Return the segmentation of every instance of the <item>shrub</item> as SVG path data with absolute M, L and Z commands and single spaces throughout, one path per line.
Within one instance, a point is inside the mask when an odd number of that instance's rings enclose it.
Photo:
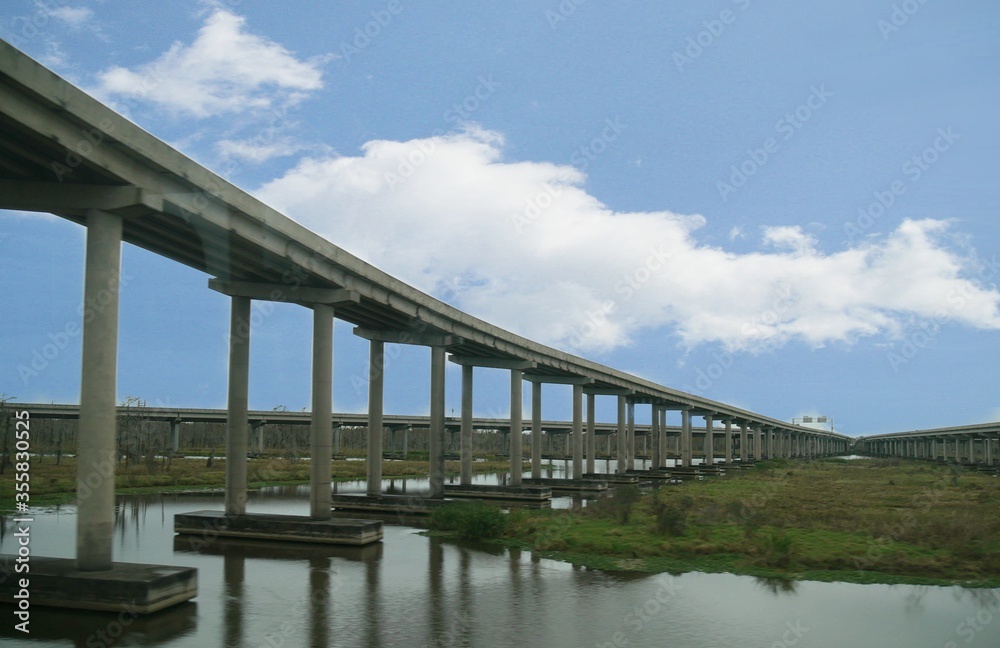
M 763 537 L 758 541 L 757 546 L 763 564 L 771 567 L 786 568 L 793 562 L 794 552 L 794 540 L 788 533 L 782 530 L 772 530 L 772 532 Z
M 683 535 L 687 527 L 688 514 L 694 502 L 690 496 L 684 496 L 666 501 L 654 499 L 651 508 L 654 518 L 656 531 L 662 535 L 669 535 L 675 537 Z
M 435 530 L 452 532 L 462 539 L 477 540 L 496 538 L 502 536 L 508 527 L 508 517 L 500 507 L 480 502 L 459 502 L 445 505 L 435 509 L 430 516 L 430 528 Z
M 590 514 L 600 518 L 608 518 L 616 520 L 620 524 L 627 524 L 631 516 L 633 506 L 642 497 L 639 488 L 633 485 L 625 485 L 614 489 L 609 496 L 599 499 L 585 509 Z

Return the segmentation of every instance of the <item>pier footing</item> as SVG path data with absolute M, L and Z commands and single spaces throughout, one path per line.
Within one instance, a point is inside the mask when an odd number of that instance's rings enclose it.
M 29 581 L 27 588 L 21 588 L 21 578 L 16 577 L 0 580 L 0 601 L 15 604 L 20 600 L 28 600 L 33 605 L 101 611 L 149 614 L 187 601 L 197 596 L 197 569 L 185 567 L 115 562 L 110 570 L 94 571 L 78 571 L 75 559 L 31 556 L 30 571 L 22 576 Z M 15 574 L 16 556 L 0 554 L 0 571 Z
M 445 497 L 500 500 L 509 501 L 530 501 L 537 502 L 550 500 L 552 496 L 552 488 L 545 486 L 524 485 L 518 486 L 478 485 L 445 485 L 444 490 Z
M 206 510 L 174 515 L 174 529 L 176 533 L 203 535 L 210 537 L 232 537 L 284 541 L 353 545 L 364 545 L 380 541 L 383 537 L 382 521 L 373 520 L 340 518 L 324 520 L 317 520 L 302 516 L 267 514 L 228 515 L 219 511 Z

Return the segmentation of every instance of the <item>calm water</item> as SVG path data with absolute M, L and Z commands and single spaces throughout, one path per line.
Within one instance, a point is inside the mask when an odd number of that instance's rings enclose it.
M 220 495 L 168 495 L 119 498 L 116 560 L 192 566 L 199 569 L 199 593 L 194 602 L 133 622 L 124 630 L 113 615 L 33 609 L 30 640 L 13 631 L 9 619 L 0 624 L 3 646 L 368 646 L 495 646 L 584 647 L 707 646 L 898 647 L 1000 646 L 1000 590 L 800 582 L 786 585 L 748 577 L 691 573 L 674 577 L 597 572 L 531 556 L 529 552 L 488 549 L 427 539 L 415 527 L 386 524 L 384 543 L 366 548 L 332 548 L 247 541 L 218 541 L 206 547 L 171 532 L 174 513 L 223 506 Z M 64 507 L 37 515 L 32 530 L 32 550 L 35 555 L 73 556 L 76 509 Z M 286 487 L 253 494 L 248 507 L 251 512 L 309 513 L 306 487 Z M 391 487 L 413 493 L 426 489 L 426 480 L 393 480 Z M 8 525 L 0 546 L 6 554 L 15 549 Z M 340 485 L 340 492 L 363 490 L 363 483 Z

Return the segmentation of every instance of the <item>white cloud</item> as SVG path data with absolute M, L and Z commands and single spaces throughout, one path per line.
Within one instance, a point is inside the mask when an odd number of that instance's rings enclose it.
M 221 140 L 216 143 L 217 150 L 224 158 L 255 163 L 262 163 L 274 158 L 290 156 L 310 148 L 310 145 L 290 137 L 283 137 L 264 142 L 258 138 L 239 140 L 227 139 Z
M 572 167 L 540 162 L 504 162 L 501 137 L 494 132 L 472 131 L 406 142 L 372 141 L 355 157 L 310 157 L 257 192 L 261 198 L 327 238 L 393 274 L 473 314 L 530 337 L 576 351 L 606 350 L 629 343 L 641 329 L 669 329 L 687 345 L 718 342 L 733 350 L 759 351 L 797 340 L 816 346 L 868 336 L 901 336 L 914 321 L 930 318 L 990 329 L 1000 329 L 1000 293 L 969 277 L 969 259 L 950 249 L 949 223 L 933 220 L 905 221 L 892 233 L 830 255 L 816 250 L 816 240 L 795 227 L 765 228 L 761 251 L 739 255 L 698 241 L 697 233 L 707 220 L 702 216 L 659 212 L 616 212 L 586 192 L 583 174 Z
M 175 114 L 202 118 L 215 115 L 240 113 L 253 110 L 279 110 L 299 102 L 311 92 L 322 89 L 322 67 L 328 59 L 324 56 L 301 61 L 281 45 L 246 31 L 245 19 L 220 8 L 209 15 L 194 41 L 189 45 L 178 42 L 156 60 L 132 69 L 116 66 L 99 73 L 95 94 L 109 100 L 124 97 L 147 101 Z
M 49 15 L 66 23 L 75 28 L 80 28 L 90 21 L 94 15 L 92 9 L 85 7 L 79 7 L 61 6 L 63 7 L 49 8 L 47 10 Z

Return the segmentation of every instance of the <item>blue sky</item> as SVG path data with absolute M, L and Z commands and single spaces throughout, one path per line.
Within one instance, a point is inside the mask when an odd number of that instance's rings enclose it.
M 517 2 L 173 2 L 13 0 L 0 6 L 0 36 L 131 118 L 150 132 L 351 252 L 459 308 L 534 339 L 668 385 L 783 419 L 818 413 L 833 417 L 838 430 L 855 435 L 989 421 L 1000 417 L 995 381 L 1000 349 L 998 126 L 999 10 L 994 3 L 853 1 L 824 4 L 746 0 L 677 3 Z M 6 298 L 0 330 L 0 390 L 22 401 L 77 402 L 80 382 L 79 337 L 72 333 L 82 292 L 83 229 L 59 218 L 6 212 L 0 216 L 0 283 Z M 119 393 L 173 406 L 223 407 L 226 390 L 227 299 L 206 289 L 207 276 L 125 246 L 121 320 Z M 309 312 L 296 306 L 258 304 L 260 323 L 253 331 L 251 407 L 301 409 L 309 404 Z M 388 365 L 386 410 L 394 413 L 427 412 L 428 350 L 406 347 Z M 364 411 L 366 343 L 337 323 L 335 410 Z M 476 415 L 506 415 L 508 378 L 502 371 L 482 369 L 476 373 Z M 569 388 L 545 387 L 544 416 L 569 417 Z M 457 367 L 448 375 L 448 412 L 460 404 Z M 613 419 L 613 399 L 601 399 L 599 418 Z

